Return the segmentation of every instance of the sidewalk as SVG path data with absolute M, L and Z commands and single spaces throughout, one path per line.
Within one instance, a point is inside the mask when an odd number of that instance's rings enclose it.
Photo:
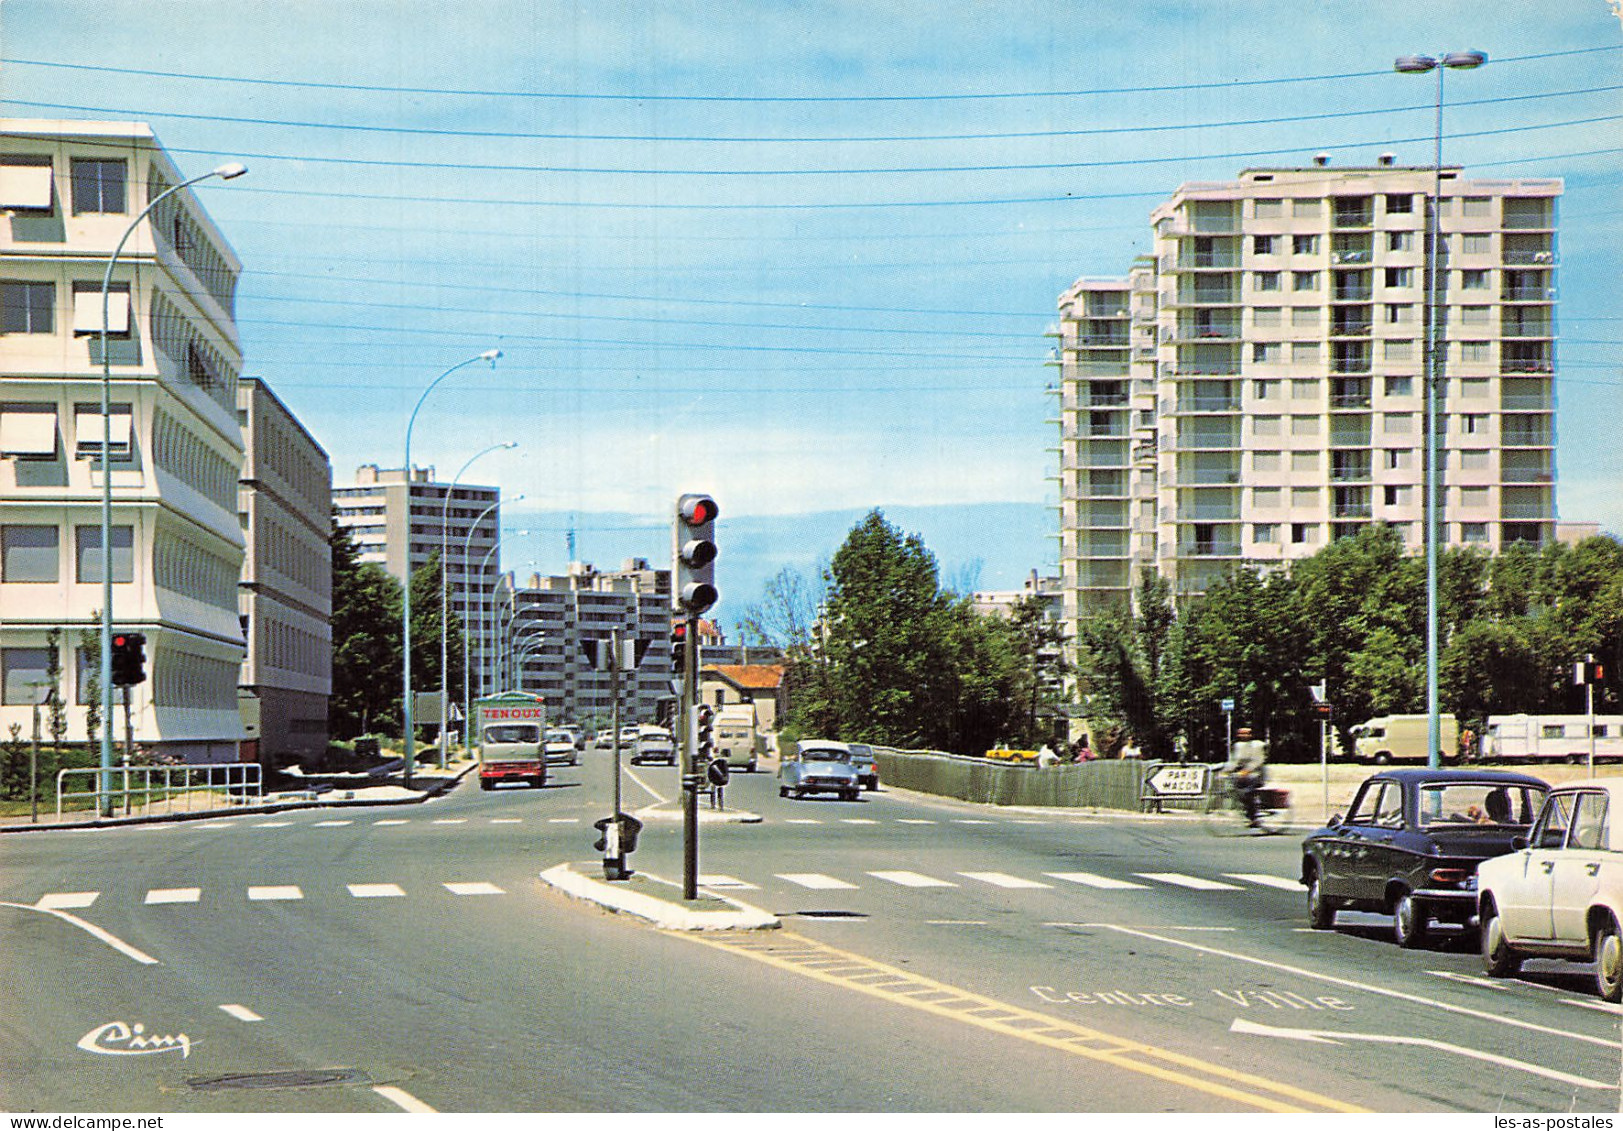
M 563 863 L 540 873 L 541 881 L 574 898 L 593 903 L 609 911 L 634 915 L 667 930 L 730 930 L 773 929 L 781 927 L 781 921 L 771 913 L 700 887 L 699 898 L 691 902 L 683 900 L 681 884 L 645 872 L 635 871 L 628 880 L 611 882 L 602 878 L 601 863 Z

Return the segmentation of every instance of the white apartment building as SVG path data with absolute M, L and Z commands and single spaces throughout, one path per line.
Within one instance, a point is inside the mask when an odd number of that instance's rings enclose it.
M 332 682 L 331 597 L 331 466 L 326 454 L 263 380 L 249 377 L 238 382 L 238 415 L 247 448 L 238 493 L 238 508 L 247 551 L 239 592 L 241 616 L 248 647 L 240 684 L 244 717 L 254 741 L 245 743 L 244 758 L 270 766 L 309 762 L 325 753 L 328 739 L 328 705 Z
M 96 633 L 101 611 L 102 281 L 106 263 L 132 218 L 155 196 L 186 178 L 144 123 L 11 120 L 0 127 L 0 448 L 0 732 L 17 723 L 27 732 L 49 668 L 48 632 L 60 630 L 58 691 L 68 710 L 68 741 L 86 739 L 85 709 L 99 664 L 99 639 L 81 648 L 81 633 Z M 235 411 L 241 353 L 233 309 L 240 262 L 189 190 L 167 198 L 134 232 L 121 253 L 110 296 L 112 551 L 114 628 L 147 635 L 148 679 L 132 692 L 133 737 L 155 753 L 200 761 L 234 761 L 242 734 L 236 691 L 244 652 L 236 594 L 245 552 L 236 499 L 244 446 Z M 124 734 L 121 710 L 113 721 L 120 741 Z
M 1152 213 L 1154 254 L 1137 261 L 1126 280 L 1080 281 L 1060 298 L 1059 347 L 1061 534 L 1067 620 L 1128 601 L 1140 569 L 1153 566 L 1182 594 L 1197 593 L 1233 565 L 1277 563 L 1305 556 L 1373 522 L 1386 523 L 1416 552 L 1424 540 L 1424 399 L 1427 348 L 1426 217 L 1434 180 L 1431 167 L 1402 167 L 1385 155 L 1376 166 L 1249 169 L 1233 182 L 1185 184 Z M 1557 179 L 1468 180 L 1447 166 L 1441 172 L 1439 283 L 1443 342 L 1440 535 L 1445 545 L 1500 546 L 1555 537 L 1555 284 Z
M 332 489 L 333 519 L 349 531 L 363 561 L 379 564 L 398 580 L 405 581 L 408 557 L 412 571 L 425 567 L 444 547 L 449 606 L 470 633 L 476 632 L 481 599 L 488 601 L 500 577 L 500 491 L 497 487 L 435 482 L 433 467 L 412 467 L 409 479 L 404 469 L 383 469 L 372 463 L 358 467 L 353 485 Z M 494 668 L 486 668 L 484 681 L 474 687 L 493 687 Z M 478 638 L 470 638 L 471 656 L 480 653 Z M 485 655 L 493 655 L 492 641 L 486 640 Z

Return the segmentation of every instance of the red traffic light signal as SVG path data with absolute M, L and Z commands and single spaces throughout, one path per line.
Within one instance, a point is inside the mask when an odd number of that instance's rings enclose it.
M 145 681 L 145 635 L 140 633 L 117 633 L 111 639 L 112 686 L 131 686 Z
M 697 616 L 708 610 L 720 598 L 714 582 L 714 562 L 718 553 L 715 541 L 714 523 L 719 514 L 719 507 L 710 495 L 688 492 L 677 499 L 676 520 L 673 534 L 674 590 L 677 606 L 689 614 Z

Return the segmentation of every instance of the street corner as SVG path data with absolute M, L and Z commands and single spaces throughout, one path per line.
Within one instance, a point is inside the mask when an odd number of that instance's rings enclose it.
M 633 915 L 666 930 L 752 930 L 781 928 L 781 921 L 769 912 L 700 887 L 697 900 L 683 900 L 681 885 L 646 872 L 634 872 L 627 880 L 610 882 L 591 873 L 601 871 L 600 863 L 562 863 L 539 873 L 542 882 L 576 899 L 591 902 L 611 911 Z

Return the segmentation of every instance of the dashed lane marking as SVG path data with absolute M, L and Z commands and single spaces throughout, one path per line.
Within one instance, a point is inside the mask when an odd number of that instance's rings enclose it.
M 255 823 L 250 827 L 259 828 L 280 828 L 289 827 L 294 823 L 290 821 L 268 821 Z
M 371 823 L 376 826 L 385 826 L 404 825 L 410 822 L 406 819 L 380 819 Z
M 958 872 L 959 875 L 978 880 L 1004 889 L 1047 889 L 1053 886 L 1039 881 L 1034 881 L 999 872 Z
M 522 824 L 522 818 L 493 818 L 489 820 L 491 824 Z
M 700 886 L 714 888 L 727 888 L 745 890 L 759 890 L 759 885 L 748 882 L 726 874 L 701 874 L 697 877 L 697 881 Z
M 197 887 L 153 889 L 147 892 L 144 902 L 149 905 L 193 903 L 198 903 L 201 895 L 201 889 Z
M 76 892 L 52 893 L 42 896 L 35 905 L 39 910 L 50 910 L 82 909 L 93 906 L 101 892 L 91 892 Z
M 348 890 L 354 898 L 379 898 L 402 897 L 406 894 L 402 888 L 396 884 L 390 883 L 362 883 L 347 885 Z
M 1205 891 L 1228 891 L 1243 890 L 1236 886 L 1218 881 L 1176 873 L 1145 873 L 1134 873 L 1141 877 L 1176 886 Z
M 988 825 L 996 823 L 990 820 L 980 819 L 974 819 L 959 818 L 953 819 L 953 823 L 969 825 Z
M 856 825 L 877 825 L 879 821 L 869 818 L 840 818 L 841 823 Z
M 682 933 L 682 938 L 897 1005 L 1094 1061 L 1253 1109 L 1276 1112 L 1366 1112 L 1361 1107 L 1288 1084 L 1070 1022 L 984 996 L 785 931 Z
M 431 823 L 437 825 L 459 825 L 467 822 L 467 818 L 442 818 L 440 819 L 434 819 Z
M 1046 872 L 1046 876 L 1104 890 L 1144 890 L 1148 885 L 1098 875 L 1086 872 Z
M 552 818 L 548 820 L 548 824 L 578 824 L 581 818 Z
M 262 1021 L 263 1017 L 246 1007 L 239 1004 L 223 1004 L 218 1007 L 230 1016 L 245 1022 L 255 1022 Z
M 799 825 L 818 825 L 822 824 L 821 820 L 805 818 L 788 818 L 784 823 Z
M 912 825 L 933 825 L 937 823 L 935 820 L 927 819 L 919 819 L 897 818 L 898 823 Z
M 372 1089 L 375 1093 L 408 1113 L 423 1114 L 438 1113 L 436 1109 L 394 1085 L 377 1085 Z
M 503 889 L 492 883 L 480 881 L 481 882 L 447 882 L 442 885 L 454 895 L 463 896 L 486 895 L 499 895 L 506 894 Z
M 354 823 L 350 820 L 322 820 L 314 823 L 312 827 L 321 828 L 327 828 L 348 826 Z
M 266 886 L 251 886 L 247 888 L 247 899 L 251 901 L 294 901 L 303 899 L 302 889 L 295 885 L 268 885 Z
M 223 829 L 230 829 L 236 827 L 236 822 L 226 821 L 219 821 L 215 822 L 207 822 L 195 826 L 200 829 L 216 830 Z
M 866 874 L 898 885 L 915 888 L 950 888 L 959 886 L 952 882 L 938 879 L 909 871 L 902 870 L 898 871 L 871 871 Z
M 1224 873 L 1228 878 L 1235 879 L 1261 886 L 1290 891 L 1304 891 L 1303 885 L 1299 881 L 1267 874 L 1249 873 Z
M 794 873 L 790 874 L 777 874 L 779 878 L 809 889 L 820 890 L 855 890 L 858 886 L 821 873 Z

